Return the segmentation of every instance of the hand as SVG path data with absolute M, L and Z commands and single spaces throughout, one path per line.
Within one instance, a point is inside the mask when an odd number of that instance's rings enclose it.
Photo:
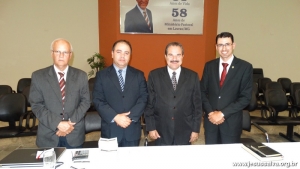
M 57 127 L 59 131 L 60 131 L 67 134 L 71 133 L 74 129 L 74 125 L 77 123 L 73 123 L 69 120 L 70 121 L 61 121 L 58 125 Z
M 147 135 L 149 135 L 151 139 L 156 140 L 158 138 L 160 138 L 160 136 L 157 131 L 158 130 L 153 130 L 148 132 L 150 133 Z
M 57 137 L 58 136 L 61 137 L 62 136 L 66 136 L 67 134 L 66 133 L 59 130 L 56 132 Z
M 114 117 L 114 121 L 118 124 L 117 125 L 123 128 L 127 128 L 131 123 L 132 120 L 127 116 L 131 113 L 129 112 L 128 112 L 126 113 L 119 114 Z
M 211 112 L 208 114 L 208 118 L 210 122 L 217 125 L 222 124 L 225 120 L 222 112 L 220 111 L 213 111 L 215 112 Z
M 191 143 L 198 140 L 199 133 L 193 132 L 192 131 L 189 142 Z

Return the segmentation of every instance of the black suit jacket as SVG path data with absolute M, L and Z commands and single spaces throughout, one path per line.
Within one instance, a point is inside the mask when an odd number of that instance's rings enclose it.
M 161 67 L 150 72 L 148 80 L 148 90 L 149 94 L 148 103 L 145 112 L 146 127 L 148 131 L 157 130 L 161 138 L 156 140 L 156 145 L 171 145 L 175 137 L 176 144 L 181 145 L 189 144 L 190 137 L 192 132 L 200 132 L 200 127 L 202 114 L 201 95 L 198 73 L 182 67 L 176 91 L 173 90 L 171 79 L 168 73 L 167 67 Z
M 143 113 L 145 107 L 147 102 L 148 93 L 147 92 L 146 83 L 143 72 L 132 67 L 128 66 L 126 73 L 124 90 L 122 93 L 118 78 L 118 77 L 113 65 L 105 69 L 98 72 L 96 78 L 93 94 L 93 102 L 96 109 L 100 115 L 102 119 L 101 124 L 101 137 L 110 138 L 117 137 L 120 142 L 124 136 L 127 141 L 132 141 L 140 139 L 141 133 L 141 129 L 140 118 Z M 133 121 L 128 127 L 124 129 L 120 127 L 114 122 L 112 122 L 113 118 L 118 114 L 128 112 L 131 111 L 129 116 Z
M 136 32 L 149 33 L 153 33 L 153 29 L 152 14 L 150 10 L 148 9 L 146 9 L 147 13 L 150 23 L 151 31 L 149 28 L 144 18 L 144 17 L 137 6 L 131 10 L 130 11 L 126 13 L 125 20 L 125 28 L 124 32 Z
M 220 89 L 219 80 L 220 82 L 219 71 L 219 64 L 220 60 L 219 58 L 206 63 L 203 74 L 201 82 L 202 99 L 203 103 L 203 107 L 205 114 L 205 119 L 204 126 L 206 131 L 214 131 L 220 129 L 221 132 L 227 135 L 237 135 L 241 134 L 242 130 L 242 110 L 250 103 L 252 88 L 252 73 L 253 69 L 251 64 L 234 56 L 234 58 L 231 64 L 222 87 Z M 208 121 L 208 113 L 216 110 L 221 110 L 225 118 L 225 122 L 220 125 L 215 125 Z

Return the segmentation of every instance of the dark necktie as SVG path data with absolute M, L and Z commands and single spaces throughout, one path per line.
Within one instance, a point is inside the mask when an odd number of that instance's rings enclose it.
M 124 90 L 124 81 L 122 75 L 122 70 L 118 70 L 119 73 L 118 78 L 119 76 L 119 81 L 121 88 L 122 93 Z
M 64 73 L 62 72 L 58 72 L 59 76 L 60 74 L 59 84 L 61 92 L 62 99 L 63 111 L 63 115 L 62 113 L 63 119 L 64 121 L 64 109 L 65 95 L 65 84 Z
M 228 64 L 226 63 L 222 63 L 223 67 L 223 70 L 221 76 L 220 82 L 220 86 L 221 88 L 225 80 L 227 72 L 227 68 Z
M 151 30 L 150 22 L 145 10 L 143 12 L 144 18 L 147 24 L 149 29 Z
M 176 90 L 177 83 L 176 76 L 176 72 L 171 73 L 173 74 L 172 77 L 171 81 L 172 79 L 172 83 L 174 91 Z

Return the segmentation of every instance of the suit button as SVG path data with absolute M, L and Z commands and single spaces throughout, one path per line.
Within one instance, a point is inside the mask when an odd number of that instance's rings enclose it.
M 123 99 L 125 96 L 122 96 Z
M 174 117 L 170 118 L 173 120 L 174 120 Z
M 173 107 L 173 109 L 176 109 L 176 107 Z
M 176 98 L 176 96 L 173 97 Z

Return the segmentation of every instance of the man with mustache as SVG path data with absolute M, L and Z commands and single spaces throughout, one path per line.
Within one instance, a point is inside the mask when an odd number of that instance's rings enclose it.
M 197 73 L 189 69 L 182 67 L 181 66 L 184 55 L 184 50 L 182 45 L 177 42 L 170 42 L 165 49 L 165 57 L 167 64 L 167 66 L 153 70 L 149 73 L 148 82 L 148 94 L 149 92 L 148 102 L 145 111 L 146 129 L 149 133 L 150 138 L 155 140 L 155 145 L 188 145 L 197 140 L 199 136 L 202 113 L 202 105 L 199 78 Z
M 149 0 L 136 0 L 137 4 L 133 9 L 126 13 L 125 20 L 125 28 L 124 32 L 132 32 L 149 33 L 153 33 L 153 29 L 152 14 L 150 10 L 146 8 L 149 2 Z

